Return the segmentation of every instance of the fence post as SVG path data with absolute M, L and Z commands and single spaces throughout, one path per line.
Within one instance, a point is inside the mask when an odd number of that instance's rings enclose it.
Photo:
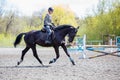
M 109 41 L 110 46 L 111 46 L 112 46 L 112 40 L 111 38 Z M 111 47 L 110 50 L 111 53 L 113 50 L 113 48 Z
M 118 52 L 119 50 L 120 51 L 120 36 L 117 36 L 116 39 L 116 45 L 118 48 Z M 120 52 L 118 54 L 118 56 L 120 56 Z

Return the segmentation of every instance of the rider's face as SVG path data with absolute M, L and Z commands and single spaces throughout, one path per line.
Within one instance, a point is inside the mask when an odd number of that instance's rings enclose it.
M 49 11 L 49 14 L 52 14 L 53 12 L 54 11 Z

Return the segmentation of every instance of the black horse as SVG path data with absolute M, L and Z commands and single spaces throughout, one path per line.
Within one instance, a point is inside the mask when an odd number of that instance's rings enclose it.
M 45 32 L 38 30 L 40 31 L 32 31 L 25 33 L 20 33 L 16 38 L 15 42 L 14 43 L 15 48 L 16 46 L 16 45 L 20 43 L 21 40 L 23 35 L 25 35 L 24 38 L 25 44 L 26 42 L 26 47 L 22 52 L 21 58 L 19 62 L 16 64 L 18 65 L 22 62 L 27 51 L 31 48 L 33 52 L 34 57 L 39 61 L 39 63 L 43 65 L 42 61 L 39 59 L 36 49 L 36 44 L 37 44 L 44 47 L 51 47 L 51 46 L 55 49 L 56 57 L 57 58 L 53 58 L 49 63 L 49 64 L 52 63 L 56 62 L 56 61 L 59 57 L 59 47 L 61 46 L 64 50 L 66 54 L 69 58 L 73 65 L 75 65 L 74 61 L 70 56 L 70 55 L 67 50 L 65 43 L 63 42 L 66 35 L 68 35 L 68 41 L 71 42 L 72 42 L 77 32 L 79 27 L 77 28 L 72 27 L 74 26 L 68 25 L 61 25 L 55 28 L 51 39 L 52 39 L 52 43 L 50 44 L 46 44 L 45 42 L 47 34 Z

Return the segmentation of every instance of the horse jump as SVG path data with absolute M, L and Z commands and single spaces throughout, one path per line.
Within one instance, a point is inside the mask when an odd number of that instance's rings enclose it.
M 82 53 L 82 57 L 81 55 L 80 58 L 85 59 L 85 58 L 89 58 L 89 59 L 102 56 L 109 55 L 114 55 L 115 57 L 114 53 L 118 53 L 117 57 L 118 55 L 119 57 L 120 47 L 120 36 L 117 36 L 116 39 L 116 45 L 112 45 L 112 38 L 110 41 L 110 45 L 86 45 L 86 35 L 85 34 L 82 38 L 78 37 L 76 40 L 76 43 L 77 49 L 75 50 Z M 99 55 L 91 57 L 87 57 L 86 52 L 86 50 L 97 52 L 100 53 L 104 53 L 101 55 Z M 118 50 L 113 52 L 112 49 L 110 49 L 110 52 L 105 52 L 103 51 L 105 48 L 118 48 Z M 69 51 L 71 50 L 69 49 L 68 49 Z M 93 49 L 93 47 L 94 47 L 94 48 Z

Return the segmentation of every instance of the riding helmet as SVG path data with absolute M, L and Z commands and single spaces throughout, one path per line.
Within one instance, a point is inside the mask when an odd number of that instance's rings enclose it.
M 52 11 L 53 13 L 54 10 L 51 6 L 50 8 L 49 6 L 48 11 Z

